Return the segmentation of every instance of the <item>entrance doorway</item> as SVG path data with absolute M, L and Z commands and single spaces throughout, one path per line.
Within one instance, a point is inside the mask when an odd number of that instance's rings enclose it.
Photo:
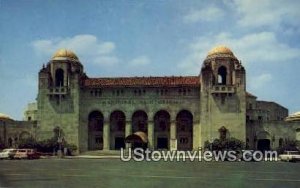
M 259 139 L 257 145 L 257 149 L 261 151 L 265 151 L 270 150 L 270 140 L 268 139 Z
M 168 149 L 169 144 L 168 143 L 168 138 L 163 137 L 159 137 L 158 139 L 157 137 L 157 149 Z
M 124 137 L 115 137 L 115 150 L 120 150 L 121 148 L 125 148 L 125 146 Z

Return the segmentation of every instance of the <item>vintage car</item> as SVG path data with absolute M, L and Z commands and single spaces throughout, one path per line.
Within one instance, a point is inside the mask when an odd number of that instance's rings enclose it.
M 5 149 L 1 152 L 0 153 L 0 159 L 13 159 L 15 154 L 17 150 L 12 148 L 10 149 Z
M 279 155 L 279 159 L 282 161 L 286 161 L 289 162 L 289 161 L 293 162 L 300 161 L 300 152 L 298 151 L 285 151 L 283 154 Z
M 40 158 L 40 156 L 36 151 L 35 149 L 18 149 L 16 152 L 15 156 L 13 157 L 16 159 L 36 159 Z

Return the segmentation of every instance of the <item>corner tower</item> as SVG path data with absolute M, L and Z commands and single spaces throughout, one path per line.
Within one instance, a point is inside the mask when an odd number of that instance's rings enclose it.
M 83 67 L 78 58 L 71 50 L 61 49 L 55 53 L 46 66 L 43 66 L 39 73 L 38 103 L 38 124 L 39 140 L 52 138 L 55 134 L 54 130 L 59 130 L 57 134 L 63 139 L 69 143 L 76 144 L 78 147 L 78 136 L 79 116 L 80 86 L 82 85 L 82 81 L 85 75 L 83 72 Z
M 246 87 L 245 70 L 240 61 L 235 56 L 233 52 L 227 46 L 218 46 L 209 51 L 209 52 L 203 63 L 200 74 L 201 84 L 201 93 L 200 98 L 201 116 L 200 120 L 201 124 L 201 145 L 203 146 L 206 141 L 211 141 L 217 138 L 234 137 L 244 141 L 246 140 Z

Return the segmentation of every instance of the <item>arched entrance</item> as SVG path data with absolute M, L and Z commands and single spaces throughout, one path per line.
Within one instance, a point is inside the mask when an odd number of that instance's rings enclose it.
M 170 127 L 170 116 L 168 112 L 164 110 L 161 110 L 157 112 L 154 117 L 154 130 L 155 148 L 158 149 L 169 149 Z
M 125 148 L 125 140 L 124 142 L 125 136 L 125 114 L 121 111 L 115 111 L 111 113 L 110 118 L 110 136 L 111 144 L 110 149 L 116 150 L 120 150 L 121 148 Z
M 257 136 L 257 150 L 264 151 L 270 150 L 271 149 L 270 145 L 271 147 L 270 134 L 266 131 L 261 131 L 263 132 L 259 132 Z
M 139 110 L 135 112 L 132 117 L 132 132 L 134 133 L 139 131 L 143 132 L 147 134 L 148 130 L 147 129 L 148 121 L 148 117 L 146 113 L 147 112 L 141 111 L 143 110 Z
M 176 131 L 177 145 L 177 149 L 180 150 L 192 150 L 193 146 L 193 116 L 190 112 L 186 110 L 182 110 L 177 114 L 176 121 Z
M 24 131 L 22 132 L 21 132 L 19 136 L 19 140 L 24 141 L 30 138 L 31 136 L 29 132 L 25 131 Z
M 99 111 L 94 111 L 90 113 L 88 117 L 88 149 L 91 150 L 102 150 L 103 148 L 103 114 Z
M 226 67 L 222 66 L 218 69 L 218 84 L 222 85 L 226 85 L 227 71 Z

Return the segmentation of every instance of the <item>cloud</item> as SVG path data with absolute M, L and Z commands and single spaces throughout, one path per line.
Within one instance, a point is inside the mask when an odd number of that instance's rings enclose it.
M 204 8 L 200 10 L 192 10 L 187 14 L 183 17 L 184 22 L 187 23 L 188 23 L 207 22 L 212 21 L 218 20 L 220 18 L 224 15 L 224 11 L 221 9 L 217 7 L 213 6 L 209 6 L 209 7 Z
M 240 17 L 238 24 L 245 27 L 259 27 L 266 26 L 277 27 L 284 23 L 290 24 L 294 26 L 299 27 L 299 22 L 298 18 L 300 17 L 300 10 L 299 12 L 300 3 L 299 1 L 287 0 L 280 0 L 276 1 L 270 0 L 260 0 L 259 3 L 255 3 L 251 0 L 233 0 L 233 7 L 238 13 Z
M 32 42 L 32 45 L 37 55 L 44 57 L 49 58 L 60 48 L 66 48 L 71 50 L 75 52 L 78 56 L 82 62 L 92 63 L 102 65 L 113 65 L 118 63 L 119 61 L 118 57 L 115 54 L 115 48 L 116 48 L 114 43 L 109 41 L 100 41 L 96 36 L 92 35 L 84 34 L 86 35 L 77 35 L 73 37 L 62 38 L 50 39 L 37 40 Z
M 261 89 L 269 83 L 271 82 L 273 77 L 272 76 L 270 73 L 263 73 L 263 74 L 253 77 L 252 76 L 250 80 L 249 81 L 249 86 L 250 90 L 256 90 Z
M 130 66 L 142 66 L 150 64 L 150 59 L 146 56 L 139 56 L 139 57 L 132 59 L 129 63 Z
M 180 62 L 179 61 L 178 67 L 182 69 L 187 73 L 191 74 L 195 74 L 199 68 L 206 56 L 209 50 L 215 46 L 223 44 L 231 48 L 236 57 L 244 62 L 243 64 L 250 66 L 256 65 L 257 63 L 262 64 L 269 65 L 273 65 L 277 63 L 282 63 L 293 62 L 296 58 L 300 58 L 300 49 L 292 47 L 278 40 L 273 32 L 261 32 L 259 33 L 254 33 L 248 34 L 238 38 L 233 37 L 228 33 L 221 33 L 217 35 L 212 35 L 200 37 L 189 44 L 187 44 L 188 51 L 188 55 Z

